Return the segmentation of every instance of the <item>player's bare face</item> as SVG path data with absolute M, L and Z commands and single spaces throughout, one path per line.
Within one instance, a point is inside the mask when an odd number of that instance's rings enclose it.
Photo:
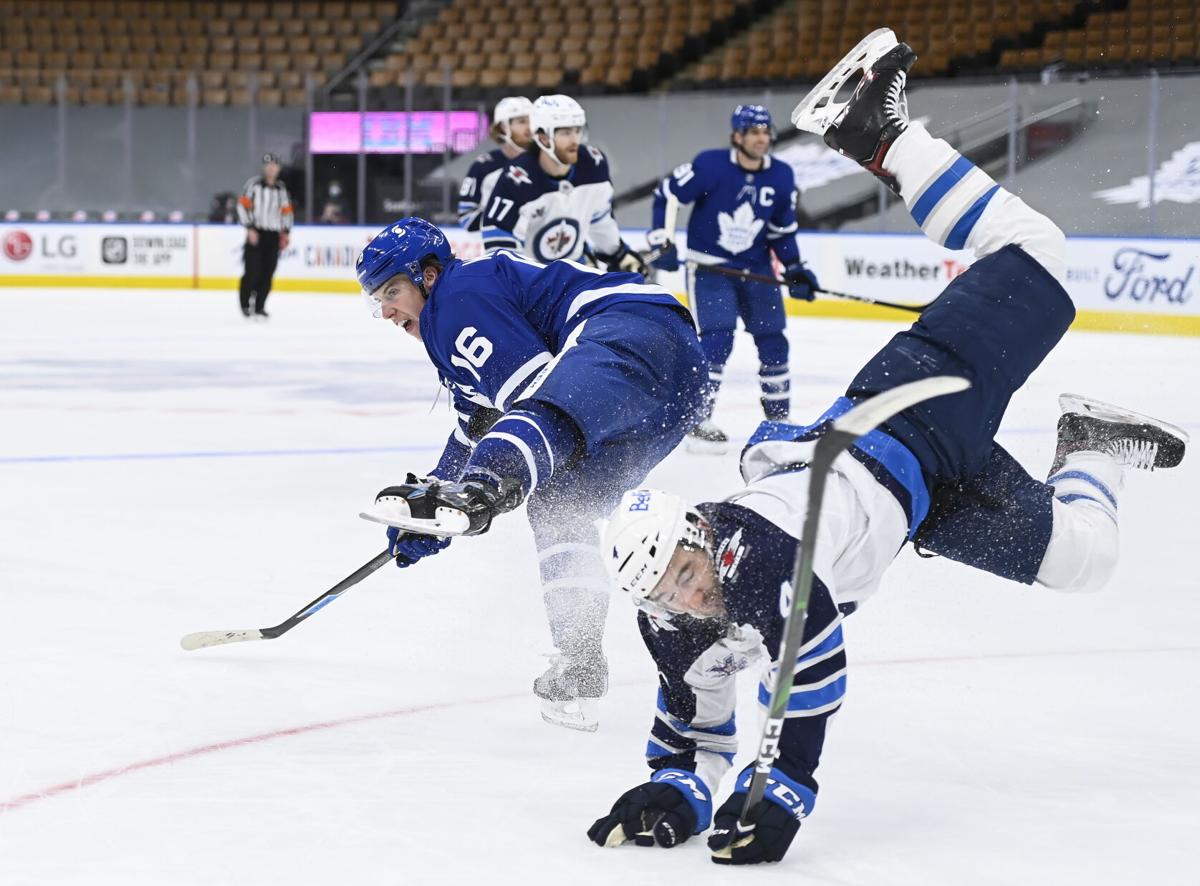
M 725 609 L 719 583 L 710 557 L 706 551 L 678 545 L 663 577 L 650 595 L 651 601 L 669 612 L 688 615 L 699 618 L 707 618 L 724 615 Z
M 770 133 L 768 128 L 764 126 L 756 126 L 739 133 L 734 139 L 740 139 L 739 145 L 743 153 L 753 160 L 760 160 L 768 153 L 770 146 Z
M 383 319 L 389 320 L 419 341 L 421 340 L 419 317 L 426 300 L 419 290 L 406 275 L 401 274 L 389 279 L 375 294 L 381 305 L 381 315 Z
M 532 144 L 532 136 L 528 116 L 513 117 L 507 122 L 510 139 L 519 147 L 523 149 L 528 149 Z
M 582 138 L 582 127 L 568 127 L 555 130 L 554 139 L 554 148 L 555 158 L 564 165 L 572 165 L 577 162 Z

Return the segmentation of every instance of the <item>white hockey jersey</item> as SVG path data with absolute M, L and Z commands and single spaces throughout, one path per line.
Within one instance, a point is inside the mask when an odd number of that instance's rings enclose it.
M 589 244 L 597 253 L 612 255 L 620 249 L 620 233 L 612 211 L 613 188 L 606 159 L 601 151 L 589 145 L 582 145 L 578 160 L 563 178 L 555 178 L 542 170 L 537 151 L 530 151 L 507 166 L 497 179 L 483 214 L 481 233 L 485 249 L 510 248 L 546 263 L 561 259 L 580 260 Z

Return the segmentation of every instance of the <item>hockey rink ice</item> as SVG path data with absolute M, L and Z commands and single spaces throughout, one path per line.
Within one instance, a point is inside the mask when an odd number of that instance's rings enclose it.
M 453 421 L 421 346 L 347 296 L 274 294 L 264 326 L 242 320 L 233 293 L 0 289 L 0 884 L 30 884 L 621 884 L 798 883 L 837 886 L 1196 884 L 1200 783 L 1200 586 L 1196 565 L 1200 452 L 1169 473 L 1132 473 L 1122 501 L 1122 557 L 1115 582 L 1096 596 L 1055 595 L 903 551 L 876 596 L 846 622 L 849 694 L 826 742 L 819 801 L 782 864 L 750 869 L 713 866 L 702 836 L 672 850 L 594 847 L 584 833 L 621 793 L 649 777 L 643 759 L 657 683 L 628 602 L 614 597 L 607 622 L 612 685 L 595 735 L 544 725 L 529 687 L 550 652 L 532 543 L 522 510 L 408 571 L 385 567 L 280 639 L 184 653 L 177 641 L 188 631 L 274 626 L 384 548 L 384 530 L 357 518 L 379 489 L 431 468 Z M 1072 332 L 1014 400 L 999 439 L 1039 477 L 1051 461 L 1059 391 L 1084 392 L 1200 431 L 1200 340 Z M 898 323 L 793 319 L 793 418 L 816 418 Z M 650 481 L 704 500 L 737 488 L 736 451 L 717 457 L 675 451 Z M 759 420 L 753 342 L 740 333 L 715 418 L 742 439 Z M 738 771 L 752 757 L 761 728 L 748 686 L 744 686 Z

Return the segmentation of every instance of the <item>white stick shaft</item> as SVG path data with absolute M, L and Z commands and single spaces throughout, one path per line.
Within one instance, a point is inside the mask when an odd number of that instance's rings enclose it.
M 663 227 L 666 232 L 668 240 L 674 243 L 679 209 L 679 201 L 668 189 L 664 187 L 666 194 L 666 204 Z

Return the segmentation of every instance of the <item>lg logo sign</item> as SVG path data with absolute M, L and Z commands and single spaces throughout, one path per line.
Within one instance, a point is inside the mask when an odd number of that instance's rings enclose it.
M 14 262 L 23 262 L 34 253 L 34 239 L 22 229 L 12 229 L 4 236 L 0 246 L 6 258 Z M 43 257 L 51 259 L 74 259 L 78 252 L 78 245 L 74 235 L 65 234 L 55 238 L 42 235 L 40 239 L 40 252 Z
M 2 246 L 5 257 L 13 261 L 25 261 L 33 251 L 33 240 L 28 234 L 21 230 L 12 230 L 4 237 Z

